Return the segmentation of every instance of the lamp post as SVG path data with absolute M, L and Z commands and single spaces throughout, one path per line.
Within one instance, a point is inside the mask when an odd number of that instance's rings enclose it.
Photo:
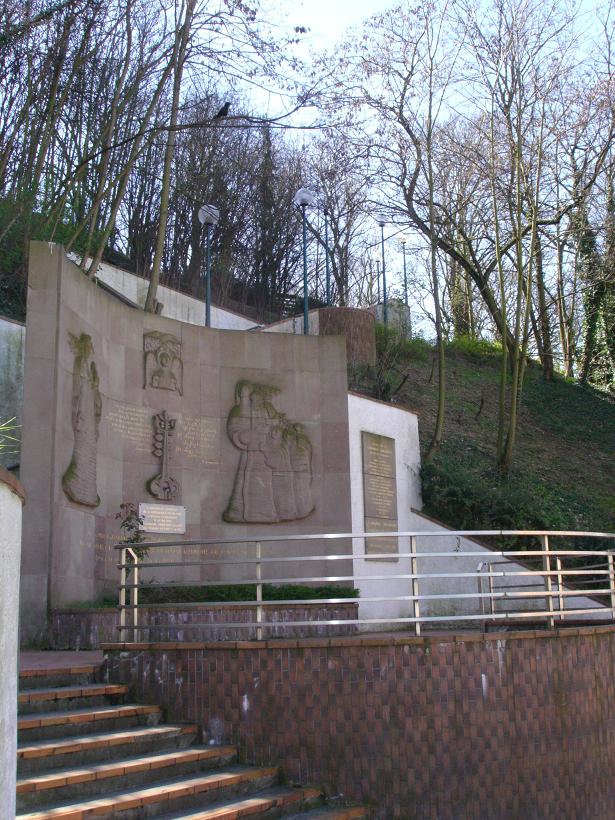
M 403 273 L 404 295 L 404 301 L 407 308 L 408 306 L 408 286 L 407 279 L 406 256 L 406 251 L 407 235 L 400 235 L 400 243 L 402 247 L 403 261 Z
M 316 199 L 315 194 L 309 189 L 302 187 L 296 194 L 293 201 L 295 205 L 301 208 L 302 216 L 303 240 L 303 332 L 306 336 L 309 332 L 308 305 L 307 261 L 307 234 L 306 207 L 314 204 Z
M 205 319 L 205 326 L 210 328 L 211 324 L 211 250 L 210 246 L 211 242 L 211 229 L 218 224 L 220 214 L 219 209 L 209 203 L 201 206 L 198 212 L 198 217 L 201 224 L 205 226 L 206 232 L 206 291 L 205 302 L 206 306 Z
M 331 304 L 330 274 L 329 261 L 328 230 L 328 210 L 326 206 L 323 211 L 324 213 L 325 241 L 325 262 L 326 284 L 326 304 L 328 308 Z
M 381 215 L 376 216 L 376 221 L 381 229 L 381 245 L 382 267 L 382 282 L 383 304 L 383 321 L 386 326 L 388 323 L 388 306 L 386 280 L 385 264 L 384 241 L 384 227 L 387 223 L 386 218 Z

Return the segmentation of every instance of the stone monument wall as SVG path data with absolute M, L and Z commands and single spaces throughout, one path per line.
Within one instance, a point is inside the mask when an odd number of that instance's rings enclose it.
M 185 534 L 151 536 L 149 540 L 255 538 L 276 535 L 351 531 L 345 341 L 338 337 L 310 337 L 201 328 L 131 308 L 96 286 L 66 257 L 61 247 L 33 242 L 30 259 L 21 477 L 31 500 L 24 528 L 22 590 L 23 632 L 26 640 L 42 630 L 48 608 L 93 601 L 116 590 L 118 574 L 113 546 L 121 537 L 117 515 L 121 504 L 147 502 L 173 520 L 178 509 L 185 508 Z M 252 545 L 183 547 L 183 559 L 253 557 Z M 189 568 L 181 581 L 234 580 L 248 576 L 246 567 L 230 565 L 223 569 Z M 263 545 L 263 554 L 302 555 L 324 549 L 318 541 Z M 274 565 L 263 571 L 265 579 L 306 574 L 305 566 Z M 181 560 L 180 548 L 155 549 L 156 560 Z M 308 565 L 310 575 L 328 574 L 326 562 Z M 350 543 L 335 548 L 351 551 Z

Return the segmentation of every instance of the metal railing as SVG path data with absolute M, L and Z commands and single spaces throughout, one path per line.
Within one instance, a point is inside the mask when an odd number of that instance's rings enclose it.
M 140 591 L 164 587 L 168 594 L 176 587 L 215 587 L 231 585 L 254 585 L 254 600 L 224 601 L 224 608 L 255 608 L 253 621 L 216 621 L 216 626 L 237 630 L 252 630 L 260 640 L 268 629 L 315 627 L 369 629 L 410 626 L 418 636 L 424 626 L 470 625 L 485 628 L 486 623 L 542 619 L 549 629 L 571 617 L 600 617 L 615 621 L 615 534 L 595 532 L 490 530 L 454 531 L 428 531 L 340 533 L 175 541 L 159 541 L 114 545 L 120 551 L 119 624 L 120 640 L 137 640 L 161 628 L 160 623 L 146 623 L 141 614 L 155 606 L 140 602 Z M 267 621 L 267 608 L 298 606 L 358 604 L 358 617 L 276 622 Z M 360 586 L 361 596 L 264 600 L 263 587 L 282 584 Z M 434 539 L 467 538 L 495 538 L 531 539 L 529 549 L 495 550 L 471 542 L 468 550 L 418 551 L 418 542 L 432 544 Z M 205 558 L 201 560 L 150 560 L 159 549 L 228 548 L 246 546 L 250 554 L 239 558 Z M 553 549 L 552 539 L 591 539 L 604 548 L 595 550 Z M 364 554 L 363 539 L 394 539 L 398 548 L 388 553 Z M 175 623 L 167 622 L 163 629 L 194 633 L 212 629 L 212 622 Z M 205 599 L 197 603 L 171 602 L 154 604 L 159 612 L 170 609 L 197 610 L 208 605 Z M 361 553 L 326 554 L 330 542 L 350 542 L 361 545 Z M 342 574 L 315 574 L 308 569 L 315 562 L 326 565 L 342 562 Z M 301 550 L 312 541 L 320 544 L 321 554 L 287 554 L 292 545 Z M 395 572 L 389 562 L 382 569 L 364 573 L 378 561 L 399 561 Z M 179 568 L 182 579 L 160 577 Z M 361 608 L 377 609 L 370 617 L 361 617 Z M 144 580 L 145 570 L 160 573 Z M 186 574 L 199 568 L 198 580 Z M 381 612 L 392 605 L 397 608 L 393 614 Z M 220 581 L 220 570 L 228 576 Z

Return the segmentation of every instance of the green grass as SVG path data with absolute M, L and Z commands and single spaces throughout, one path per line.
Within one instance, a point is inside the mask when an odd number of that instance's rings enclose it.
M 408 373 L 408 379 L 393 401 L 418 413 L 423 464 L 423 499 L 425 512 L 451 526 L 461 528 L 513 528 L 601 530 L 615 532 L 615 402 L 612 396 L 594 388 L 586 387 L 557 375 L 553 382 L 545 382 L 538 364 L 530 361 L 526 373 L 513 467 L 505 479 L 495 467 L 500 346 L 491 343 L 462 338 L 446 345 L 446 416 L 443 445 L 429 463 L 423 458 L 434 429 L 437 407 L 437 351 L 422 340 L 414 340 L 395 352 L 395 371 Z M 367 376 L 361 388 L 368 392 L 373 388 Z M 386 334 L 379 334 L 380 342 L 386 341 Z

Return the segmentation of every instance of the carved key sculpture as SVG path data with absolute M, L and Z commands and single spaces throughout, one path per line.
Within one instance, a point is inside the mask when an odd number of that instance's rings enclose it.
M 227 433 L 232 443 L 241 452 L 231 498 L 222 518 L 227 522 L 272 523 L 303 519 L 315 509 L 312 494 L 312 446 L 301 424 L 291 422 L 272 405 L 271 397 L 280 390 L 270 386 L 241 380 L 236 386 L 236 403 L 230 411 L 227 422 Z
M 180 493 L 180 484 L 176 479 L 169 475 L 169 467 L 171 443 L 171 439 L 174 433 L 177 419 L 169 417 L 166 411 L 162 411 L 161 413 L 154 415 L 152 419 L 154 431 L 152 453 L 161 459 L 161 472 L 149 480 L 146 484 L 147 491 L 154 497 L 166 501 L 174 501 Z
M 97 492 L 97 445 L 101 412 L 101 397 L 99 389 L 99 379 L 95 362 L 93 360 L 93 348 L 90 336 L 82 333 L 79 337 L 69 333 L 69 345 L 74 355 L 72 401 L 72 424 L 74 439 L 73 451 L 70 463 L 62 479 L 62 486 L 65 493 L 72 502 L 96 508 L 101 502 Z

